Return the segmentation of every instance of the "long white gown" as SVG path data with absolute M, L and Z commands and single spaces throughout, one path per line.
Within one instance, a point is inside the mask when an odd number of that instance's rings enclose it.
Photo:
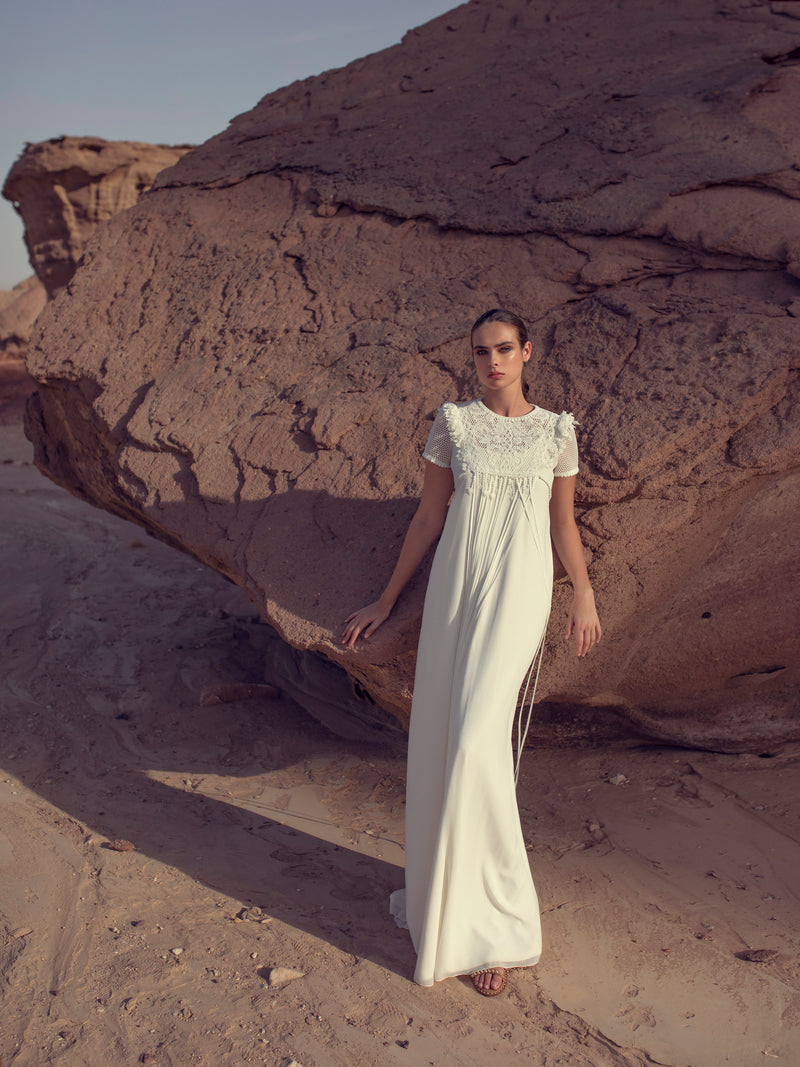
M 453 469 L 455 489 L 429 577 L 418 651 L 409 740 L 406 811 L 405 888 L 392 894 L 390 909 L 399 925 L 408 927 L 417 953 L 416 982 L 423 985 L 490 966 L 516 967 L 536 964 L 542 951 L 539 911 L 516 803 L 511 733 L 520 686 L 542 643 L 550 609 L 553 573 L 548 506 L 554 477 L 578 473 L 573 416 L 537 408 L 519 418 L 495 415 L 479 399 L 463 404 L 446 403 L 439 409 L 424 454 L 430 462 Z

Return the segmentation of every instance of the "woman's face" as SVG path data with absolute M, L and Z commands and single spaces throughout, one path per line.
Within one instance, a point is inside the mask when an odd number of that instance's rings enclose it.
M 498 322 L 489 322 L 476 329 L 472 335 L 472 347 L 474 363 L 479 380 L 484 389 L 489 392 L 500 392 L 516 385 L 521 389 L 521 378 L 524 365 L 530 358 L 532 347 L 530 341 L 521 347 L 515 328 L 509 324 Z

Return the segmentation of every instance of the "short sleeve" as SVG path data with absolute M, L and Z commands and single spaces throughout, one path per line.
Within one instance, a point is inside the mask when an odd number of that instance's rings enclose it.
M 574 418 L 565 412 L 559 417 L 556 429 L 556 439 L 559 446 L 559 453 L 553 473 L 555 477 L 566 477 L 576 475 L 579 471 L 577 442 L 574 427 Z
M 423 458 L 438 466 L 447 468 L 451 467 L 452 451 L 452 441 L 443 405 L 438 411 L 431 429 L 426 446 L 423 452 Z

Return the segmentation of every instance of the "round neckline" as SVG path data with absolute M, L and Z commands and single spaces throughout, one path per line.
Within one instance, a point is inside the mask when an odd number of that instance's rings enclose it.
M 515 421 L 521 419 L 527 418 L 535 413 L 537 409 L 537 405 L 532 405 L 531 411 L 517 416 L 507 416 L 501 415 L 493 411 L 487 406 L 482 398 L 477 398 L 478 404 L 488 413 L 494 417 L 499 419 Z

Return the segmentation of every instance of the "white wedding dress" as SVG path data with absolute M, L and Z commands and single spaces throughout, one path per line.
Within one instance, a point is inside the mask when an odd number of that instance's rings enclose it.
M 409 739 L 405 851 L 405 888 L 392 894 L 390 909 L 399 925 L 408 927 L 417 953 L 416 982 L 423 985 L 490 966 L 518 967 L 537 963 L 542 949 L 539 910 L 517 809 L 511 736 L 519 689 L 543 642 L 550 609 L 553 573 L 548 506 L 554 477 L 578 473 L 573 416 L 536 408 L 519 418 L 495 415 L 479 399 L 463 404 L 446 403 L 439 409 L 423 456 L 430 462 L 453 470 L 455 489 L 431 570 L 419 643 Z

